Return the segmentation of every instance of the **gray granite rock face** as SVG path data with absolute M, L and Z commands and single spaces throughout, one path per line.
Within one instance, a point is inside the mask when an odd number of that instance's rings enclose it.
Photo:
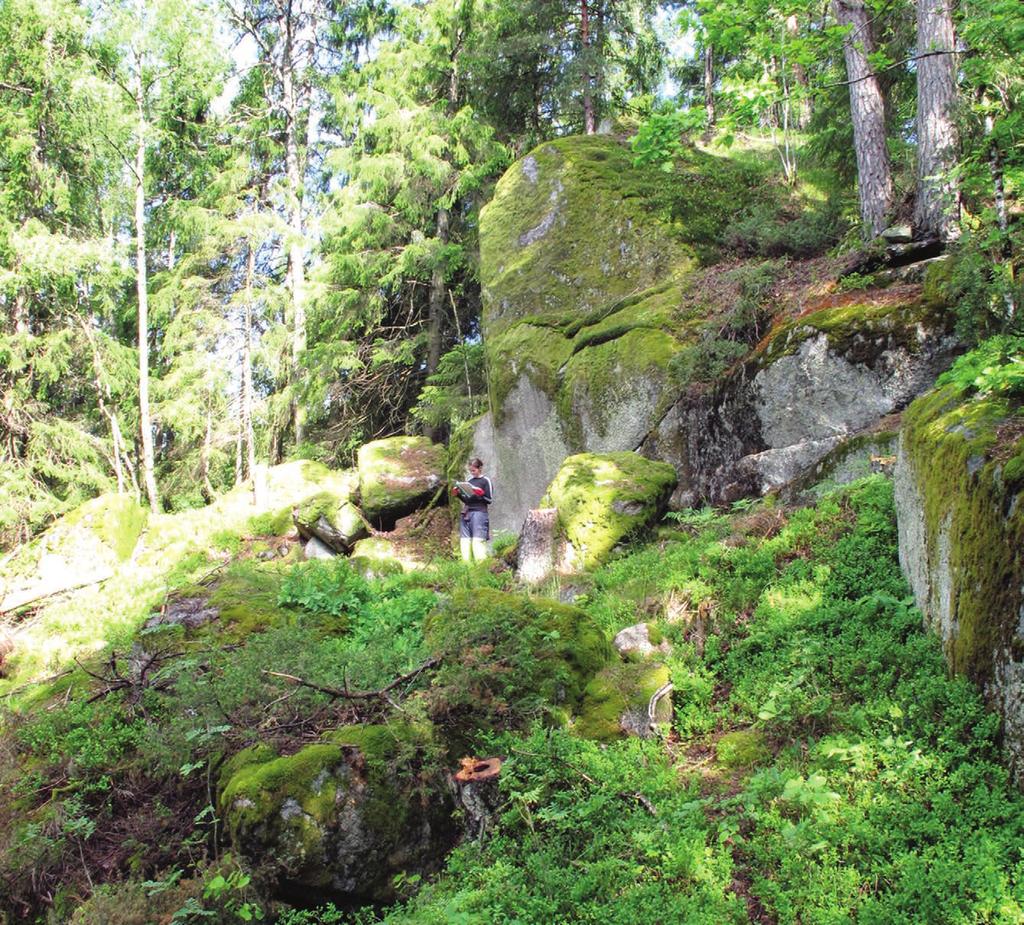
M 481 458 L 484 463 L 484 473 L 492 479 L 494 500 L 491 506 L 490 521 L 492 534 L 500 531 L 519 532 L 528 511 L 537 508 L 548 485 L 570 452 L 562 436 L 554 404 L 543 391 L 536 387 L 524 375 L 510 395 L 501 427 L 496 429 L 488 412 L 476 427 L 472 454 Z
M 955 356 L 958 343 L 940 328 L 917 325 L 910 332 L 896 328 L 886 334 L 872 337 L 856 335 L 840 347 L 832 346 L 824 332 L 808 336 L 790 352 L 768 362 L 748 362 L 707 393 L 695 397 L 685 396 L 676 403 L 645 439 L 641 452 L 673 463 L 681 479 L 671 503 L 676 508 L 707 502 L 722 503 L 783 488 L 814 473 L 819 464 L 887 415 L 898 411 L 929 387 Z
M 1017 786 L 1024 786 L 1024 603 L 1024 569 L 1018 540 L 1020 527 L 1015 508 L 998 468 L 989 460 L 964 459 L 963 472 L 949 474 L 941 486 L 929 470 L 935 445 L 926 441 L 911 453 L 905 433 L 899 443 L 894 477 L 900 564 L 926 625 L 941 638 L 950 668 L 974 680 L 1003 721 L 1003 739 Z M 941 435 L 938 440 L 951 440 L 958 430 L 929 422 L 915 425 Z M 936 490 L 942 503 L 936 512 L 934 505 Z M 966 440 L 977 434 L 959 434 Z M 931 491 L 932 507 L 925 501 Z M 989 538 L 979 546 L 978 537 Z

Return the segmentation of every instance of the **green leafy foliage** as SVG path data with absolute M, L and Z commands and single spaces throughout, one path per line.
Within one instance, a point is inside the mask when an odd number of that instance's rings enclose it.
M 299 607 L 310 613 L 325 614 L 335 617 L 346 616 L 356 612 L 371 599 L 371 587 L 369 581 L 350 566 L 347 560 L 340 557 L 328 560 L 315 560 L 295 566 L 282 582 L 279 597 L 279 603 L 286 606 Z
M 981 342 L 976 348 L 956 360 L 950 370 L 942 374 L 938 381 L 938 385 L 955 384 L 961 394 L 972 395 L 982 398 L 995 395 L 1019 400 L 1024 397 L 1024 336 L 998 335 Z

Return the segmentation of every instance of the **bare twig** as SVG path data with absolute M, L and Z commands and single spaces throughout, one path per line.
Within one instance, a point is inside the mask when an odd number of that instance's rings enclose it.
M 288 683 L 308 688 L 337 699 L 362 700 L 381 699 L 395 707 L 396 705 L 392 699 L 386 695 L 400 685 L 415 678 L 424 671 L 437 665 L 442 660 L 438 657 L 433 657 L 411 671 L 395 679 L 385 686 L 377 690 L 359 691 L 353 691 L 348 688 L 347 673 L 344 679 L 342 689 L 317 684 L 293 675 L 264 669 L 262 673 L 266 675 L 282 679 Z

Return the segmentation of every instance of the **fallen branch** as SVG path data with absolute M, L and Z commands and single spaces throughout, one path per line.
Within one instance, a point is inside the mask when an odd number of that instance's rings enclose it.
M 99 584 L 113 576 L 113 570 L 107 570 L 89 578 L 75 582 L 59 581 L 43 585 L 35 585 L 19 589 L 7 594 L 0 602 L 0 614 L 4 614 L 59 594 Z
M 668 682 L 657 690 L 650 698 L 648 706 L 648 722 L 649 728 L 653 730 L 656 725 L 656 713 L 658 704 L 663 697 L 670 693 L 673 689 L 672 683 Z
M 387 696 L 389 692 L 405 682 L 415 679 L 422 672 L 437 665 L 441 660 L 439 656 L 429 659 L 411 671 L 395 679 L 385 686 L 377 690 L 359 691 L 350 690 L 346 680 L 343 688 L 339 688 L 317 684 L 293 675 L 264 669 L 262 673 L 266 675 L 282 679 L 288 683 L 308 688 L 337 699 L 364 700 L 381 699 L 393 706 L 397 706 L 393 700 Z

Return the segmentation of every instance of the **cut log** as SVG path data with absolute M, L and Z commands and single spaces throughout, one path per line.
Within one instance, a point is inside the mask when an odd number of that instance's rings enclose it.
M 465 821 L 464 826 L 468 837 L 474 840 L 482 838 L 500 805 L 499 777 L 502 763 L 500 758 L 479 759 L 472 757 L 461 758 L 461 769 L 453 775 L 453 787 L 457 803 L 465 811 Z
M 528 511 L 518 542 L 517 578 L 524 583 L 535 584 L 549 578 L 555 569 L 557 538 L 557 508 L 547 508 Z

